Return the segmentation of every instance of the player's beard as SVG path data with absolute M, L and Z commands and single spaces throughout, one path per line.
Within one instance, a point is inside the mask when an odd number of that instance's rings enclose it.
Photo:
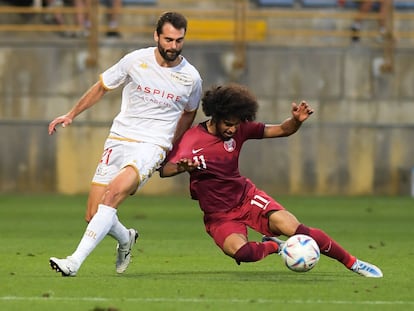
M 227 136 L 229 135 L 225 135 L 225 133 L 221 133 L 220 135 L 222 139 L 222 140 L 227 141 L 231 139 L 232 137 L 233 139 L 234 134 Z
M 173 62 L 178 58 L 181 53 L 182 50 L 168 50 L 164 49 L 158 42 L 158 48 L 159 52 L 163 59 L 167 61 L 168 62 Z
M 216 132 L 219 133 L 219 137 L 224 141 L 228 141 L 229 140 L 233 137 L 235 133 L 230 134 L 226 133 L 225 132 L 220 130 L 220 129 L 216 124 Z

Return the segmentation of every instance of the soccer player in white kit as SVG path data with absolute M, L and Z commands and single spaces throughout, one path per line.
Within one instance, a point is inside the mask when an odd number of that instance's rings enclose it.
M 202 89 L 202 80 L 197 70 L 180 54 L 182 49 L 187 28 L 186 18 L 178 12 L 166 12 L 159 19 L 153 36 L 157 46 L 136 50 L 126 55 L 114 65 L 102 73 L 99 80 L 88 90 L 68 113 L 53 120 L 49 126 L 49 135 L 53 134 L 60 123 L 63 128 L 70 125 L 75 117 L 98 102 L 106 92 L 123 85 L 121 110 L 114 120 L 104 147 L 104 151 L 93 178 L 88 200 L 86 215 L 87 228 L 75 252 L 63 259 L 50 257 L 50 266 L 64 276 L 75 276 L 86 258 L 107 234 L 118 240 L 116 267 L 117 273 L 123 273 L 129 265 L 131 257 L 131 250 L 138 237 L 138 232 L 134 229 L 127 229 L 117 218 L 117 209 L 122 201 L 143 186 L 164 160 L 173 143 L 190 127 L 194 119 L 199 105 Z

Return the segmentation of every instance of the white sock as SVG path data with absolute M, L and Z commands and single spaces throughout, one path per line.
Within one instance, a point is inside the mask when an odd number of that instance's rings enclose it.
M 75 260 L 80 266 L 86 258 L 108 233 L 112 226 L 114 222 L 116 214 L 116 209 L 106 205 L 100 204 L 98 207 L 97 213 L 95 214 L 89 223 L 83 236 L 75 252 L 70 257 Z
M 121 245 L 125 244 L 129 242 L 129 231 L 119 220 L 117 216 L 118 215 L 115 215 L 115 219 L 113 224 L 108 234 L 109 235 L 116 239 L 120 245 Z

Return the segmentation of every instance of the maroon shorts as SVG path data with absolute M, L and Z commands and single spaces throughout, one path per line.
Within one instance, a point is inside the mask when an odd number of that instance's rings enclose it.
M 236 207 L 229 211 L 205 214 L 204 219 L 205 227 L 207 232 L 214 240 L 217 245 L 222 249 L 225 239 L 231 234 L 235 233 L 245 235 L 247 238 L 247 226 L 264 235 L 273 235 L 268 226 L 268 216 L 269 212 L 274 211 L 284 210 L 284 207 L 264 192 L 252 186 L 241 205 Z

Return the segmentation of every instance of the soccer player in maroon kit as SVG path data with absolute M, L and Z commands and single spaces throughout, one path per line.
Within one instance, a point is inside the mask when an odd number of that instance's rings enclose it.
M 209 119 L 189 129 L 174 147 L 165 164 L 160 170 L 160 177 L 168 177 L 187 171 L 190 175 L 190 187 L 191 197 L 199 202 L 200 207 L 203 212 L 206 231 L 225 254 L 235 259 L 236 263 L 258 261 L 270 254 L 280 252 L 283 242 L 275 237 L 282 235 L 289 237 L 296 234 L 304 234 L 310 236 L 317 242 L 322 254 L 337 260 L 351 270 L 365 277 L 382 277 L 382 272 L 378 267 L 358 259 L 348 252 L 322 230 L 301 224 L 297 218 L 266 193 L 258 188 L 247 178 L 240 175 L 238 163 L 240 151 L 245 140 L 284 137 L 294 134 L 314 111 L 306 102 L 292 103 L 292 116 L 279 124 L 266 124 L 254 121 L 258 107 L 257 98 L 245 87 L 235 83 L 221 86 L 215 86 L 206 91 L 202 99 L 202 107 L 205 114 Z M 247 240 L 247 226 L 264 235 L 261 243 Z

